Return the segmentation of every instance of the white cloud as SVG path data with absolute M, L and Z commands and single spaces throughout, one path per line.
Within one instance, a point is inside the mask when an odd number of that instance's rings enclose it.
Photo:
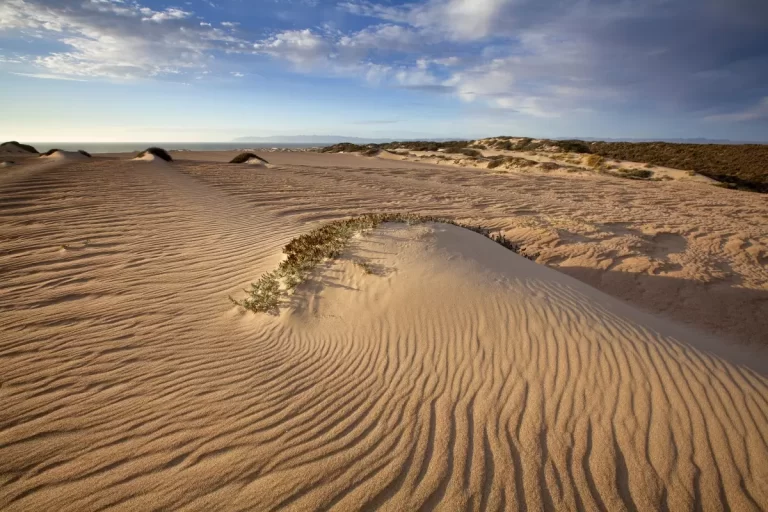
M 52 74 L 38 73 L 31 73 L 11 72 L 11 74 L 28 77 L 43 79 L 61 80 L 70 81 L 84 81 L 86 80 L 64 76 Z
M 169 8 L 164 11 L 154 12 L 150 15 L 141 19 L 144 21 L 150 21 L 160 23 L 165 21 L 174 20 L 179 20 L 187 18 L 193 14 L 193 13 L 185 11 L 175 8 Z
M 424 3 L 414 3 L 399 7 L 386 6 L 365 1 L 341 3 L 340 7 L 351 13 L 408 25 L 440 33 L 448 39 L 461 40 L 475 40 L 487 37 L 500 19 L 500 14 L 505 7 L 513 4 L 513 0 L 431 0 Z
M 327 60 L 330 56 L 332 45 L 324 38 L 308 29 L 302 30 L 290 30 L 279 33 L 267 40 L 254 44 L 254 49 L 259 52 L 286 59 L 298 66 L 304 68 L 311 67 Z
M 342 48 L 373 50 L 410 51 L 417 50 L 423 41 L 422 36 L 414 30 L 398 25 L 386 24 L 368 27 L 353 34 L 345 36 L 340 39 L 339 44 Z
M 33 61 L 37 69 L 28 70 L 30 74 L 78 77 L 102 77 L 116 79 L 130 79 L 177 74 L 184 70 L 205 68 L 211 60 L 213 51 L 238 52 L 250 47 L 249 43 L 220 28 L 213 28 L 205 22 L 190 19 L 193 13 L 173 7 L 157 11 L 130 0 L 89 0 L 78 6 L 62 6 L 58 0 L 5 0 L 0 6 L 0 30 L 16 30 L 29 35 L 52 38 L 67 46 L 68 50 L 37 56 Z

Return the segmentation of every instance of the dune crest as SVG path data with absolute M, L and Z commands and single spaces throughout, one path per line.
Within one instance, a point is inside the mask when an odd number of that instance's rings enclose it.
M 300 381 L 310 385 L 291 414 L 271 419 L 284 442 L 272 463 L 283 470 L 243 489 L 243 495 L 266 508 L 278 505 L 307 509 L 335 505 L 345 510 L 380 505 L 393 510 L 411 510 L 438 505 L 455 510 L 524 507 L 528 509 L 686 510 L 698 503 L 722 503 L 740 511 L 768 506 L 768 496 L 760 483 L 768 474 L 765 446 L 768 380 L 729 359 L 745 361 L 738 353 L 714 355 L 702 345 L 701 334 L 645 315 L 571 278 L 531 262 L 474 233 L 451 225 L 389 225 L 356 239 L 344 257 L 319 269 L 312 280 L 300 286 L 280 318 L 259 317 L 278 350 L 293 354 L 296 370 L 274 375 L 272 385 L 287 392 Z M 306 478 L 310 474 L 335 475 L 331 480 Z M 265 487 L 275 496 L 266 500 Z

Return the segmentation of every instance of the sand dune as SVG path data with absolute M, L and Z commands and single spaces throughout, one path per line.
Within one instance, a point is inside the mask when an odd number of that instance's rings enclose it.
M 749 224 L 768 214 L 763 197 L 680 183 L 615 183 L 611 180 L 547 177 L 510 177 L 394 161 L 380 164 L 354 157 L 274 153 L 271 169 L 219 165 L 233 155 L 177 155 L 174 165 L 152 166 L 99 158 L 75 163 L 25 163 L 0 174 L 0 287 L 0 397 L 0 507 L 4 510 L 178 509 L 183 510 L 367 509 L 522 510 L 765 510 L 768 506 L 768 368 L 763 336 L 765 223 Z M 563 272 L 529 261 L 474 233 L 450 225 L 386 225 L 357 239 L 341 259 L 321 267 L 276 317 L 242 312 L 225 299 L 280 262 L 280 247 L 322 221 L 362 211 L 384 210 L 449 215 L 497 228 L 511 235 Z M 569 257 L 591 271 L 631 275 L 630 305 L 567 275 Z M 674 299 L 649 307 L 665 289 L 635 277 L 653 272 L 688 276 Z M 730 304 L 716 317 L 711 303 L 688 295 L 699 286 L 710 291 L 709 302 L 731 295 L 753 324 L 744 326 Z M 622 270 L 600 266 L 610 253 Z M 371 274 L 354 263 L 365 260 Z

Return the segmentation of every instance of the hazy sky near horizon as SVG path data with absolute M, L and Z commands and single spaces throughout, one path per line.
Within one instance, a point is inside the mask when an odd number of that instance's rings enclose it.
M 522 135 L 549 137 L 662 138 L 708 138 L 768 141 L 768 0 L 431 0 L 412 2 L 377 0 L 181 0 L 0 0 L 0 140 L 51 141 L 227 141 L 236 137 L 311 134 L 399 138 Z

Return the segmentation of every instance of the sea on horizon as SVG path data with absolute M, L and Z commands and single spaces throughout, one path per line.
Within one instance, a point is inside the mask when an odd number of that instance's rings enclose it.
M 242 149 L 263 149 L 276 148 L 295 149 L 317 147 L 317 144 L 287 143 L 280 143 L 272 142 L 268 143 L 250 142 L 94 142 L 39 142 L 30 144 L 40 152 L 44 152 L 54 148 L 69 151 L 84 150 L 90 153 L 126 153 L 143 151 L 149 147 L 156 146 L 168 150 L 213 151 L 232 151 Z

